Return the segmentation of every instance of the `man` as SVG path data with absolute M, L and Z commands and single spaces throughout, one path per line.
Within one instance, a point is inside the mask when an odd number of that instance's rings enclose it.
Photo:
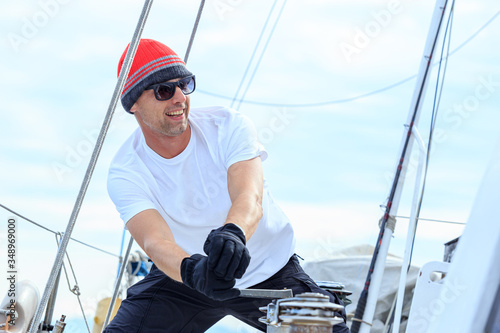
M 294 233 L 289 221 L 270 196 L 263 178 L 261 162 L 268 155 L 257 140 L 254 127 L 247 118 L 235 111 L 221 107 L 190 109 L 190 95 L 195 90 L 195 78 L 178 56 L 165 45 L 153 40 L 143 39 L 140 43 L 121 97 L 123 108 L 136 117 L 139 127 L 118 151 L 110 167 L 108 182 L 109 193 L 132 236 L 154 263 L 150 273 L 141 281 L 131 287 L 117 314 L 104 332 L 203 332 L 226 315 L 231 315 L 264 332 L 267 328 L 257 320 L 263 314 L 257 309 L 268 304 L 270 300 L 238 297 L 240 288 L 291 289 L 297 294 L 309 291 L 321 291 L 302 270 L 294 253 Z M 346 325 L 337 325 L 335 331 L 348 332 Z M 120 72 L 127 49 L 119 62 L 118 72 Z

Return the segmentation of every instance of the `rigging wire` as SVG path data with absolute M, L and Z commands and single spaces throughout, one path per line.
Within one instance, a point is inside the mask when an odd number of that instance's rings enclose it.
M 127 229 L 123 228 L 122 235 L 121 243 L 120 248 L 120 258 L 118 262 L 117 278 L 118 278 L 120 270 L 120 269 L 123 259 L 122 255 L 123 255 L 124 244 L 125 240 L 126 230 Z
M 21 218 L 39 227 L 40 228 L 45 230 L 54 234 L 58 233 L 54 231 L 38 223 L 37 223 L 30 219 L 10 209 L 2 204 L 0 204 L 0 207 Z
M 350 102 L 374 95 L 387 91 L 403 84 L 415 78 L 416 74 L 408 77 L 395 83 L 370 92 L 348 98 L 327 101 L 314 103 L 272 103 L 248 100 L 240 101 L 243 103 L 253 105 L 275 107 L 302 108 L 311 107 L 317 107 L 336 104 L 340 104 Z M 458 46 L 450 52 L 448 56 L 450 56 L 454 54 L 469 43 L 488 26 L 500 15 L 500 9 L 486 22 L 481 27 Z M 216 93 L 200 89 L 197 89 L 197 92 L 210 96 L 227 100 L 233 100 L 233 97 L 231 97 Z M 432 66 L 439 64 L 437 63 Z
M 424 221 L 440 223 L 452 224 L 459 225 L 466 225 L 466 222 L 452 221 L 448 220 L 434 219 L 422 218 L 418 218 L 419 221 Z M 398 215 L 394 217 L 396 218 L 411 219 L 409 218 L 411 217 L 407 216 Z
M 355 96 L 348 98 L 341 99 L 322 102 L 312 103 L 300 103 L 296 104 L 282 103 L 273 103 L 263 102 L 248 100 L 242 101 L 242 103 L 261 106 L 277 107 L 300 108 L 313 107 L 317 107 L 335 104 L 340 104 L 350 102 L 377 94 L 391 89 L 401 85 L 415 78 L 416 74 L 413 75 L 395 83 L 385 87 L 363 94 Z M 197 91 L 203 94 L 227 100 L 231 99 L 230 97 L 220 94 L 214 93 L 201 89 L 197 89 Z
M 285 7 L 287 0 L 284 0 L 277 17 L 272 28 L 265 45 L 260 56 L 258 60 L 251 76 L 243 94 L 240 99 L 236 108 L 238 111 L 247 93 L 260 65 L 260 64 L 269 44 L 272 37 Z
M 66 266 L 63 260 L 62 265 L 62 267 L 64 271 L 69 290 L 72 293 L 76 296 L 80 307 L 85 324 L 89 333 L 91 333 L 87 319 L 85 313 L 83 306 L 81 302 L 80 295 L 81 295 L 75 271 L 74 270 L 67 249 L 65 252 L 71 271 L 72 274 L 75 281 L 75 285 L 72 289 L 71 287 L 71 283 L 70 283 L 66 267 Z M 56 233 L 55 237 L 56 239 L 57 246 L 59 247 L 60 241 L 62 239 L 63 235 L 60 233 Z
M 467 39 L 461 44 L 452 51 L 451 50 L 450 55 L 452 55 L 455 53 L 470 42 L 471 41 L 490 24 L 500 15 L 500 10 L 499 10 L 482 26 L 474 33 Z
M 379 223 L 380 229 L 367 274 L 363 290 L 360 295 L 354 316 L 351 331 L 354 333 L 367 329 L 373 319 L 376 306 L 376 301 L 379 294 L 385 262 L 390 242 L 390 238 L 394 229 L 389 226 L 388 222 L 392 224 L 393 217 L 391 217 L 392 211 L 395 215 L 398 206 L 402 188 L 399 186 L 404 179 L 404 175 L 412 144 L 412 133 L 421 112 L 421 110 L 426 84 L 430 78 L 430 72 L 432 68 L 432 60 L 436 50 L 439 35 L 445 15 L 444 9 L 449 0 L 441 0 L 436 2 L 434 9 L 431 27 L 429 30 L 424 51 L 424 56 L 421 60 L 418 77 L 417 84 L 415 88 L 410 111 L 408 115 L 406 135 L 404 133 L 401 145 L 399 158 L 393 181 L 387 201 L 387 205 L 383 217 Z M 369 288 L 376 287 L 375 292 Z M 366 313 L 367 305 L 369 311 Z M 382 261 L 377 257 L 381 256 Z
M 264 25 L 262 29 L 258 39 L 251 56 L 239 85 L 231 102 L 230 107 L 232 108 L 239 94 L 241 88 L 247 75 L 254 58 L 259 45 L 260 45 L 263 36 L 269 22 L 271 16 L 274 10 L 276 4 L 278 0 L 275 0 L 270 10 Z
M 191 49 L 196 33 L 201 16 L 204 8 L 205 0 L 201 0 L 196 19 L 195 20 L 194 26 L 191 34 L 187 49 L 185 54 L 184 61 L 186 63 L 187 63 Z
M 440 58 L 437 76 L 433 107 L 431 116 L 431 120 L 427 153 L 427 162 L 429 160 L 433 133 L 439 107 L 441 100 L 445 77 L 447 70 L 448 61 L 450 54 L 451 35 L 452 31 L 454 11 L 455 0 L 453 0 L 450 10 L 450 12 L 443 40 L 443 44 L 441 52 L 441 58 Z M 446 55 L 444 63 L 443 77 L 440 83 L 441 68 L 443 61 L 443 55 L 447 36 L 447 48 Z M 449 36 L 447 35 L 449 30 Z
M 0 207 L 21 218 L 31 223 L 36 226 L 49 232 L 55 234 L 59 234 L 59 233 L 44 226 L 26 217 L 7 207 L 0 203 Z M 71 240 L 81 244 L 88 247 L 107 254 L 116 257 L 121 258 L 121 256 L 107 251 L 79 240 L 72 237 L 71 236 Z M 64 235 L 63 231 L 61 234 Z
M 435 127 L 436 118 L 438 112 L 442 94 L 449 56 L 449 50 L 451 42 L 451 36 L 455 4 L 455 0 L 453 0 L 450 7 L 450 12 L 444 34 L 439 65 L 436 82 L 436 87 L 434 96 L 433 111 L 432 109 L 431 120 L 427 149 L 427 153 L 425 159 L 425 164 L 421 191 L 417 206 L 416 217 L 419 217 L 422 206 L 426 183 L 429 165 L 433 134 Z M 410 268 L 416 234 L 414 231 L 410 251 L 410 255 L 408 269 Z M 446 56 L 444 59 L 445 64 L 442 73 L 441 83 L 440 81 L 441 67 L 443 60 L 443 56 L 445 52 L 445 45 L 447 44 Z M 415 226 L 415 232 L 418 225 L 418 218 Z
M 29 333 L 35 333 L 38 329 L 38 325 L 41 319 L 42 313 L 49 299 L 56 280 L 56 276 L 60 271 L 65 252 L 69 242 L 71 234 L 74 228 L 88 188 L 107 133 L 119 98 L 125 84 L 126 78 L 130 70 L 135 53 L 139 44 L 140 38 L 145 25 L 146 19 L 150 11 L 153 0 L 145 0 L 143 8 L 126 55 L 104 120 L 96 142 L 83 180 L 70 217 L 67 225 L 65 234 L 61 241 L 50 275 L 33 318 L 30 324 Z
M 453 19 L 455 0 L 452 0 L 446 27 L 444 33 L 441 50 L 441 54 L 437 74 L 435 91 L 434 95 L 429 134 L 429 136 L 426 153 L 420 192 L 417 204 L 415 217 L 416 217 L 415 225 L 411 231 L 413 236 L 411 240 L 407 270 L 409 272 L 411 265 L 416 237 L 416 231 L 420 220 L 427 220 L 419 217 L 421 211 L 428 171 L 432 141 L 432 135 L 435 127 L 435 123 L 441 100 L 448 60 L 450 54 L 449 51 L 451 40 L 451 35 Z M 390 319 L 388 321 L 385 332 L 390 332 L 395 320 L 399 321 L 400 319 L 395 317 L 397 311 L 392 311 L 395 307 L 397 302 L 398 296 L 396 295 L 392 306 Z M 446 43 L 448 45 L 445 60 L 444 68 L 441 70 Z M 458 224 L 466 224 L 463 223 L 439 220 L 433 220 L 431 221 Z M 399 217 L 410 219 L 410 217 L 399 216 Z M 441 72 L 443 73 L 442 78 L 441 77 Z M 419 184 L 414 185 L 419 187 Z

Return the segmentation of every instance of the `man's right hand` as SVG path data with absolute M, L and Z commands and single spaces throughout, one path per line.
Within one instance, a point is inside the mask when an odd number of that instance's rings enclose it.
M 243 230 L 235 224 L 231 223 L 227 223 L 220 227 L 211 231 L 206 240 L 203 248 L 208 257 L 208 265 L 210 269 L 213 269 L 217 277 L 229 280 L 242 278 L 249 264 L 251 259 L 248 248 L 246 246 L 246 240 Z
M 223 279 L 217 278 L 214 271 L 208 268 L 208 257 L 200 254 L 193 254 L 192 256 L 183 259 L 181 265 L 181 277 L 184 284 L 189 287 L 202 293 L 212 299 L 221 301 L 238 297 L 241 292 L 237 289 L 233 288 L 235 284 L 235 279 L 230 280 L 228 281 Z

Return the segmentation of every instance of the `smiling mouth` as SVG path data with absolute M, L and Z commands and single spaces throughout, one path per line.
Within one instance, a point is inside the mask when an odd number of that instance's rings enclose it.
M 184 112 L 184 110 L 181 110 L 177 111 L 169 112 L 165 113 L 166 115 L 172 117 L 176 117 L 182 115 Z

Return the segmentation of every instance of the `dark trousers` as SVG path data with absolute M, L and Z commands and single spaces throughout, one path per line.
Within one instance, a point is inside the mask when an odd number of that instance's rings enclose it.
M 266 331 L 266 325 L 257 320 L 265 314 L 259 311 L 259 307 L 264 307 L 272 301 L 268 299 L 247 298 L 241 297 L 224 301 L 215 301 L 196 291 L 170 278 L 153 265 L 149 274 L 143 279 L 128 289 L 126 298 L 122 303 L 117 314 L 104 332 L 109 333 L 123 332 L 132 333 L 136 332 L 151 333 L 199 333 L 204 332 L 221 319 L 227 315 L 231 315 L 261 331 Z M 338 297 L 318 287 L 313 281 L 302 269 L 295 254 L 282 269 L 270 278 L 252 287 L 258 289 L 292 289 L 294 295 L 306 292 L 317 292 L 328 295 L 333 303 L 343 304 Z M 334 326 L 333 332 L 348 333 L 349 330 L 345 324 L 339 324 Z M 345 318 L 345 311 L 341 315 Z

